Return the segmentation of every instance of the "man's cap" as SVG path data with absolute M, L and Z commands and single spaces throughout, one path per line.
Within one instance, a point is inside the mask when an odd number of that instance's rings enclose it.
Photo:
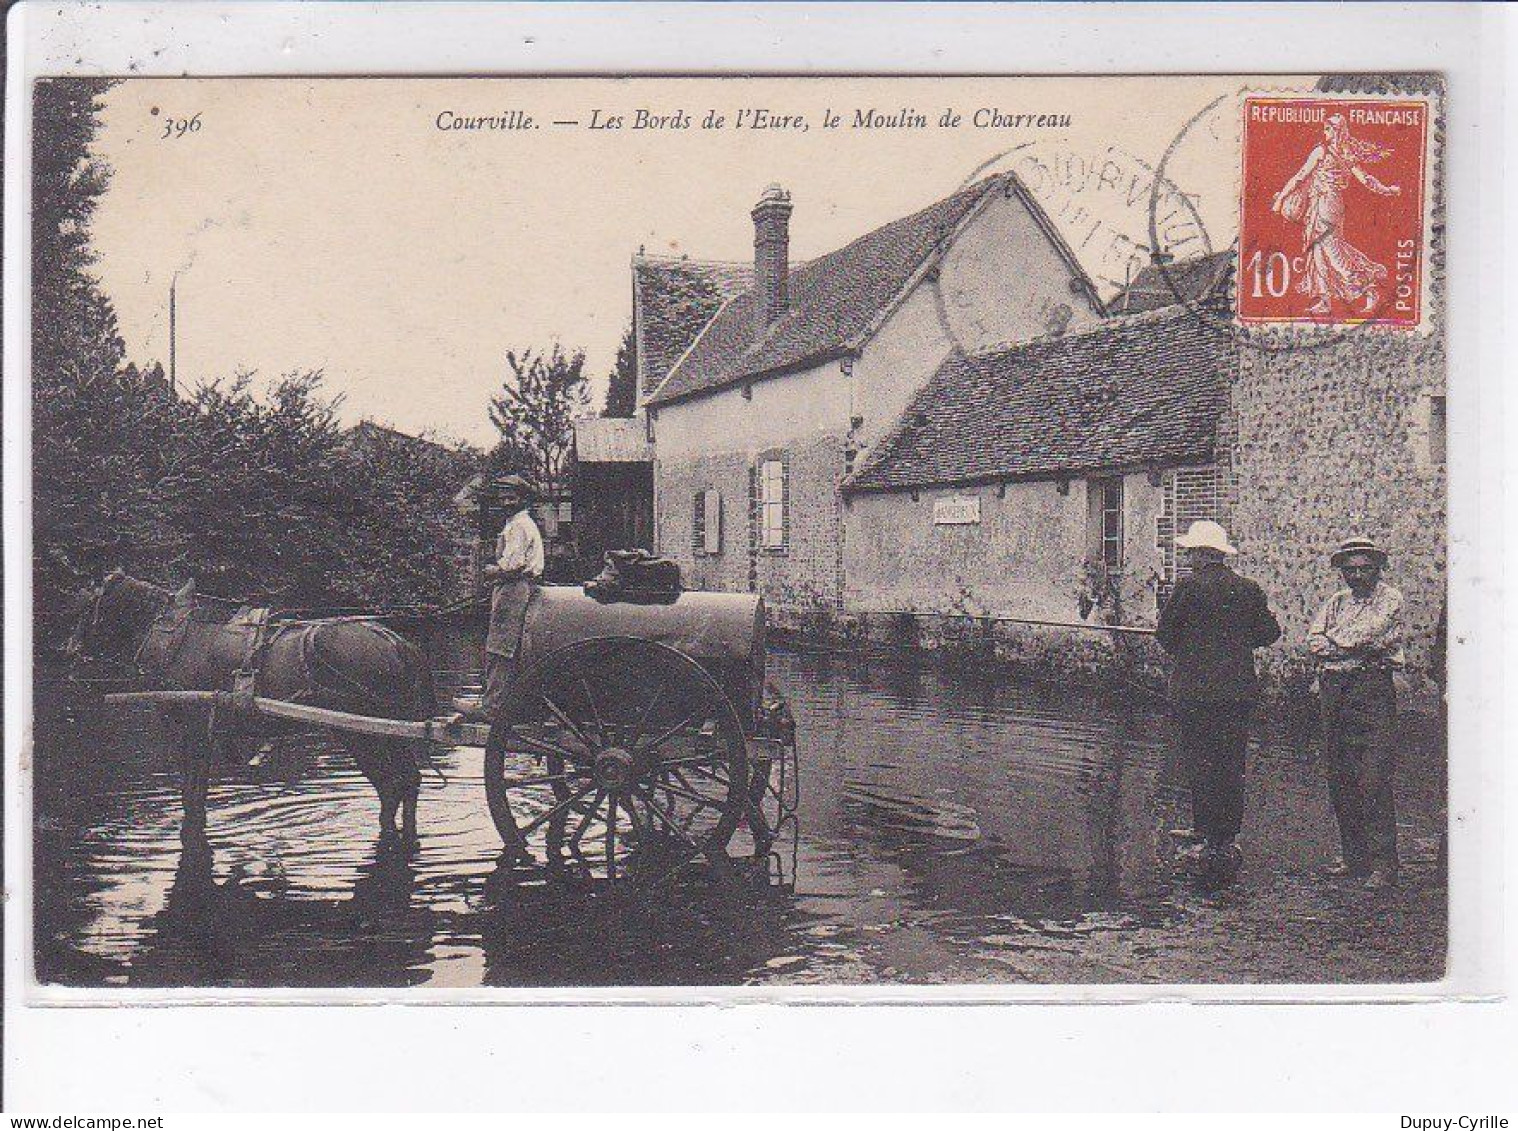
M 1356 536 L 1345 539 L 1330 556 L 1331 565 L 1338 568 L 1346 557 L 1356 554 L 1364 554 L 1373 558 L 1377 565 L 1384 566 L 1389 558 L 1387 552 L 1369 537 Z
M 495 478 L 491 483 L 491 489 L 498 494 L 512 493 L 531 497 L 534 493 L 532 486 L 520 475 L 512 474 Z
M 1211 549 L 1227 555 L 1236 555 L 1238 551 L 1231 543 L 1225 529 L 1218 523 L 1208 520 L 1199 520 L 1193 522 L 1185 534 L 1176 537 L 1175 542 L 1176 546 L 1189 549 Z

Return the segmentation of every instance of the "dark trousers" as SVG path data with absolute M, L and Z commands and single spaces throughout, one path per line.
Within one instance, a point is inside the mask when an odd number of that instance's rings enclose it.
M 1380 869 L 1395 873 L 1398 867 L 1393 782 L 1396 755 L 1392 733 L 1396 714 L 1395 691 L 1391 672 L 1366 670 L 1355 672 L 1323 671 L 1320 681 L 1324 763 L 1331 801 L 1339 825 L 1345 865 L 1357 872 Z
M 1194 829 L 1212 845 L 1229 844 L 1240 832 L 1244 807 L 1245 761 L 1249 724 L 1254 705 L 1252 700 L 1177 700 L 1172 707 L 1179 747 L 1190 779 Z

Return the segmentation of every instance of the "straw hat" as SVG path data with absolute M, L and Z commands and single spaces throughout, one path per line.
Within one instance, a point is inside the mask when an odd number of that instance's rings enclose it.
M 1239 552 L 1230 542 L 1226 530 L 1218 523 L 1208 520 L 1199 520 L 1192 523 L 1186 533 L 1177 537 L 1174 542 L 1176 546 L 1189 549 L 1208 549 L 1217 551 L 1227 555 L 1235 555 Z
M 1338 568 L 1344 559 L 1355 554 L 1363 554 L 1371 557 L 1378 566 L 1384 566 L 1388 559 L 1388 553 L 1369 537 L 1355 536 L 1345 540 L 1330 556 L 1330 562 L 1333 567 Z
M 498 495 L 512 494 L 521 497 L 532 498 L 534 494 L 532 486 L 520 475 L 511 474 L 495 478 L 491 483 L 491 490 Z

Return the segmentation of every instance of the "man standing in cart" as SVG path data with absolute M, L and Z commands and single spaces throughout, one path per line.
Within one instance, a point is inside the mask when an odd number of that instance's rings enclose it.
M 532 487 L 520 476 L 510 475 L 496 479 L 491 487 L 508 519 L 495 539 L 493 559 L 482 571 L 483 580 L 492 585 L 491 614 L 485 646 L 485 665 L 482 709 L 489 722 L 499 717 L 518 666 L 528 608 L 544 570 L 545 557 L 542 536 L 529 511 L 533 496 Z

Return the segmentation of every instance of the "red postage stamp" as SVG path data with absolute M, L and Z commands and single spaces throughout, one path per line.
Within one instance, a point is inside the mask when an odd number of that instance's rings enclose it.
M 1421 318 L 1424 266 L 1424 166 L 1430 107 L 1426 100 L 1397 101 L 1314 97 L 1249 97 L 1245 101 L 1237 311 L 1241 322 L 1417 327 Z

